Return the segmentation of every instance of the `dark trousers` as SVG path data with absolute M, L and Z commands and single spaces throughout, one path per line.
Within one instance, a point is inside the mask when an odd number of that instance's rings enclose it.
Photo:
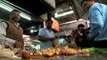
M 75 38 L 75 41 L 78 47 L 84 48 L 88 47 L 87 48 L 91 46 L 90 41 L 90 40 L 85 39 L 81 38 L 77 38 L 79 37 Z
M 107 48 L 107 40 L 103 40 L 101 41 L 92 41 L 91 43 L 92 45 L 91 44 L 92 47 L 101 48 Z

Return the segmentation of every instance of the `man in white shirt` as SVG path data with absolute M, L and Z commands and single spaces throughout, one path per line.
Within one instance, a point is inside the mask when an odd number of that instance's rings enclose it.
M 13 10 L 10 15 L 10 20 L 8 21 L 0 22 L 0 44 L 4 45 L 5 46 L 18 48 L 22 48 L 23 47 L 22 44 L 23 46 L 23 41 L 22 37 L 23 31 L 21 27 L 20 28 L 18 21 L 19 23 L 20 17 L 20 11 L 16 10 Z M 20 39 L 20 40 L 19 41 L 19 39 Z
M 53 31 L 52 30 L 52 21 L 51 20 L 47 20 L 46 23 L 47 28 L 42 28 L 39 30 L 38 37 L 39 40 L 42 41 L 40 49 L 43 49 L 51 47 L 55 44 L 54 43 L 53 41 L 55 40 L 55 35 Z

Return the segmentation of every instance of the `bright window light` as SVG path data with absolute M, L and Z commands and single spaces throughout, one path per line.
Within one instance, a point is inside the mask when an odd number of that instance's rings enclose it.
M 59 24 L 61 25 L 73 23 L 78 22 L 87 21 L 88 24 L 90 22 L 88 20 L 80 19 L 79 20 L 75 20 L 63 23 Z
M 14 9 L 15 8 L 13 8 L 2 3 L 0 3 L 0 7 L 10 12 Z M 21 13 L 21 17 L 22 17 L 28 20 L 31 20 L 31 17 L 28 15 L 22 12 Z
M 0 3 L 0 7 L 10 12 L 13 10 L 13 9 L 9 7 L 4 4 Z
M 70 14 L 74 13 L 74 11 L 67 11 L 69 12 L 65 12 L 61 14 L 55 13 L 55 17 L 57 18 Z
M 28 20 L 31 20 L 31 17 L 28 15 L 24 13 L 19 14 L 22 15 L 20 16 Z
M 71 21 L 64 23 L 59 24 L 62 25 L 72 23 L 77 22 L 77 20 L 72 20 L 74 21 Z
M 34 30 L 30 30 L 30 33 L 34 33 Z

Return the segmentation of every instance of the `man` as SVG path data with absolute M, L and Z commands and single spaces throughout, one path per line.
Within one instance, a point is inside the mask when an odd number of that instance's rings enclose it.
M 76 32 L 76 36 L 75 40 L 77 44 L 78 47 L 88 47 L 87 44 L 88 46 L 87 42 L 88 42 L 86 35 L 87 28 L 86 30 L 84 24 L 80 24 L 77 26 L 78 28 Z
M 22 37 L 23 33 L 23 31 L 21 27 L 20 28 L 18 21 L 19 23 L 20 17 L 20 12 L 17 10 L 13 10 L 10 15 L 10 19 L 11 20 L 7 21 L 0 22 L 0 42 L 1 44 L 7 46 L 5 47 L 9 46 L 7 47 L 19 48 L 23 48 L 23 46 L 24 42 Z
M 46 26 L 46 28 L 42 28 L 39 30 L 38 37 L 39 40 L 42 41 L 41 49 L 43 49 L 51 47 L 55 44 L 54 43 L 53 41 L 55 40 L 55 35 L 53 31 L 52 30 L 52 23 L 54 23 L 50 20 L 47 20 L 46 23 L 47 28 Z
M 95 47 L 107 47 L 107 6 L 103 4 L 95 2 L 94 0 L 83 0 L 81 4 L 84 10 L 88 10 L 89 14 L 90 28 L 92 29 L 90 29 L 88 37 L 89 37 L 89 38 L 94 40 L 93 45 Z

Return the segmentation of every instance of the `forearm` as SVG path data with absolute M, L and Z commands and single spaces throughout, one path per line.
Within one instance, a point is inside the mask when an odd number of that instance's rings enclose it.
M 16 41 L 12 39 L 5 37 L 5 35 L 0 34 L 0 42 L 5 45 L 13 45 Z
M 54 37 L 52 38 L 42 36 L 38 36 L 38 39 L 41 41 L 52 41 L 56 39 Z

